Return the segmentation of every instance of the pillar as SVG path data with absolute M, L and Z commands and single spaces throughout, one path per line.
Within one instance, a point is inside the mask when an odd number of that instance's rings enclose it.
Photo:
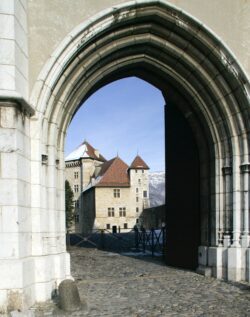
M 232 203 L 231 199 L 232 193 L 231 181 L 232 175 L 232 167 L 230 166 L 224 166 L 222 170 L 224 179 L 225 196 L 224 207 L 224 230 L 223 243 L 224 247 L 229 247 L 231 243 L 231 235 L 230 237 L 231 231 L 231 227 L 232 217 L 231 213 Z
M 0 312 L 4 312 L 27 307 L 34 302 L 34 293 L 32 288 L 33 276 L 33 262 L 31 258 L 31 220 L 30 197 L 30 150 L 29 125 L 30 115 L 34 112 L 27 104 L 23 103 L 23 106 L 20 100 L 9 102 L 0 98 L 0 199 L 0 279 L 1 283 L 0 296 Z
M 248 248 L 249 246 L 249 199 L 249 181 L 250 167 L 250 163 L 245 163 L 240 166 L 241 172 L 243 179 L 243 191 L 242 195 L 243 211 L 243 233 L 241 239 L 241 243 L 243 248 Z

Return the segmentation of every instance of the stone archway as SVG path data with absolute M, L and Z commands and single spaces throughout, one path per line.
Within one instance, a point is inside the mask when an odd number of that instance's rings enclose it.
M 64 141 L 67 128 L 77 109 L 88 96 L 104 85 L 116 79 L 132 75 L 137 76 L 153 84 L 163 92 L 167 103 L 171 103 L 178 107 L 191 128 L 199 149 L 200 169 L 200 193 L 201 233 L 199 251 L 199 267 L 201 271 L 211 270 L 214 277 L 232 280 L 249 280 L 250 273 L 249 260 L 249 133 L 249 82 L 244 72 L 232 54 L 214 34 L 195 19 L 163 1 L 142 1 L 129 2 L 106 11 L 80 25 L 67 36 L 44 67 L 34 87 L 31 98 L 31 103 L 36 112 L 30 119 L 31 165 L 31 223 L 28 230 L 31 237 L 31 245 L 29 251 L 29 261 L 22 263 L 21 269 L 24 273 L 31 268 L 33 273 L 30 281 L 21 281 L 22 301 L 27 305 L 35 301 L 43 301 L 49 298 L 52 291 L 60 281 L 70 275 L 70 262 L 65 247 L 64 230 Z
M 78 27 L 64 42 L 48 63 L 42 76 L 38 80 L 33 96 L 32 102 L 37 112 L 37 121 L 33 121 L 31 130 L 40 131 L 41 151 L 37 153 L 37 160 L 44 156 L 48 163 L 42 166 L 41 176 L 48 175 L 44 185 L 47 190 L 47 199 L 50 206 L 56 205 L 55 198 L 62 199 L 63 191 L 62 184 L 64 159 L 63 150 L 65 133 L 72 117 L 81 103 L 100 87 L 116 79 L 134 75 L 144 79 L 161 89 L 166 96 L 166 100 L 178 105 L 192 129 L 200 149 L 201 182 L 201 195 L 202 232 L 200 251 L 200 269 L 211 268 L 214 276 L 237 280 L 246 278 L 248 269 L 240 259 L 247 255 L 248 237 L 247 219 L 248 215 L 247 199 L 242 207 L 242 194 L 246 195 L 247 180 L 249 147 L 247 134 L 249 123 L 243 114 L 248 111 L 247 86 L 247 79 L 232 55 L 214 35 L 196 21 L 180 11 L 161 2 L 143 2 L 127 4 L 111 10 L 91 21 Z M 54 208 L 55 214 L 61 211 Z M 246 179 L 243 185 L 242 178 Z

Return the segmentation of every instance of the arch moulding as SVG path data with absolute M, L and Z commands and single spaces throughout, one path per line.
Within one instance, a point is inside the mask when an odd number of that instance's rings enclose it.
M 26 231 L 30 241 L 23 254 L 17 255 L 12 263 L 14 272 L 20 271 L 21 278 L 18 283 L 6 281 L 5 289 L 1 291 L 3 306 L 7 309 L 10 294 L 13 289 L 18 290 L 19 307 L 27 307 L 38 301 L 48 300 L 60 281 L 70 276 L 70 261 L 65 244 L 64 185 L 64 142 L 67 129 L 73 116 L 84 101 L 99 88 L 115 80 L 129 76 L 137 76 L 151 83 L 161 90 L 166 100 L 166 104 L 173 103 L 180 109 L 192 129 L 199 148 L 201 183 L 201 244 L 197 252 L 199 256 L 199 271 L 220 278 L 237 281 L 250 279 L 249 224 L 249 182 L 250 158 L 249 154 L 250 108 L 249 79 L 233 54 L 214 33 L 193 17 L 164 1 L 143 0 L 129 2 L 104 11 L 76 27 L 63 41 L 49 59 L 37 79 L 31 95 L 30 102 L 35 111 L 33 116 L 25 118 L 27 127 L 26 132 L 31 151 L 25 159 L 25 164 L 30 167 L 30 183 L 27 187 L 31 197 L 27 212 L 30 220 L 26 222 Z M 23 235 L 17 228 L 16 236 L 19 244 Z M 27 278 L 28 271 L 32 271 L 32 277 Z M 0 259 L 2 265 L 7 259 Z M 24 211 L 19 207 L 20 216 Z M 8 261 L 13 260 L 10 255 Z

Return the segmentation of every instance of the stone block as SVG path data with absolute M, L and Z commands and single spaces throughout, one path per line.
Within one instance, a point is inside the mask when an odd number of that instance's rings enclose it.
M 0 13 L 3 14 L 13 14 L 14 12 L 14 1 L 12 0 L 1 0 L 0 3 Z
M 15 66 L 11 65 L 1 65 L 0 70 L 0 89 L 14 91 L 15 89 Z M 1 30 L 1 25 L 0 28 Z
M 82 305 L 80 299 L 79 293 L 75 281 L 69 279 L 65 279 L 67 280 L 62 281 L 59 286 L 59 306 L 61 309 L 65 311 L 70 312 L 76 311 L 82 309 Z
M 17 158 L 18 156 L 14 153 L 6 152 L 8 153 L 1 153 L 1 160 L 0 164 L 1 164 L 0 168 L 1 172 L 1 176 L 2 178 L 11 179 L 9 178 L 15 179 L 17 176 Z M 6 149 L 7 147 L 7 145 L 3 147 Z M 10 151 L 11 151 L 10 147 L 9 150 Z M 0 139 L 1 141 L 1 136 Z M 0 130 L 1 132 L 1 128 Z
M 212 275 L 217 278 L 222 279 L 220 278 L 225 278 L 227 267 L 226 269 L 227 255 L 227 249 L 222 247 L 209 247 L 208 252 L 208 266 L 211 267 L 212 267 Z
M 42 238 L 42 234 L 40 233 L 32 233 L 31 239 L 32 247 L 32 255 L 34 256 L 38 256 L 43 255 L 43 249 Z
M 12 311 L 10 314 L 11 317 L 35 317 L 35 315 L 33 311 L 26 311 L 20 312 L 22 311 L 14 310 L 16 311 Z
M 24 181 L 18 180 L 17 181 L 17 197 L 19 206 L 30 207 L 31 203 L 30 202 L 30 184 Z
M 47 282 L 48 281 L 41 283 L 36 283 L 35 286 L 36 301 L 39 302 L 43 302 L 49 299 L 51 299 L 52 292 L 54 288 L 55 281 L 51 281 Z
M 207 255 L 208 251 L 208 247 L 204 246 L 199 246 L 198 251 L 199 258 L 198 259 L 199 265 L 206 266 L 207 266 L 208 262 Z
M 2 260 L 0 263 L 0 271 L 1 289 L 18 289 L 22 288 L 23 283 L 22 282 L 22 275 L 23 277 L 22 270 L 22 263 L 19 259 L 17 260 Z
M 246 279 L 249 283 L 250 281 L 250 248 L 248 248 L 246 252 Z
M 5 128 L 12 128 L 16 127 L 16 111 L 14 107 L 6 107 L 2 106 L 1 108 L 0 106 L 0 127 Z M 7 130 L 6 133 L 8 132 Z M 10 131 L 9 132 L 10 134 Z
M 15 87 L 16 91 L 20 93 L 25 99 L 28 99 L 28 82 L 27 78 L 25 78 L 23 74 L 16 68 L 15 71 Z
M 31 233 L 27 233 L 23 232 L 19 234 L 19 256 L 23 258 L 26 257 L 30 256 L 32 253 L 31 237 Z
M 51 214 L 49 209 L 42 209 L 34 208 L 36 209 L 32 209 L 32 214 L 34 217 L 34 219 L 32 219 L 33 225 L 32 224 L 33 231 L 38 233 L 47 232 L 49 231 L 50 219 Z M 36 222 L 38 221 L 39 223 Z
M 27 28 L 27 17 L 26 10 L 22 4 L 20 0 L 16 0 L 18 1 L 15 1 L 15 14 L 16 18 L 19 22 L 22 27 L 26 32 Z
M 27 36 L 26 32 L 15 18 L 14 22 L 15 34 L 15 39 L 17 43 L 26 56 L 28 56 L 28 47 Z
M 1 64 L 10 65 L 14 65 L 15 63 L 15 44 L 14 40 L 0 39 L 0 66 Z M 1 6 L 1 1 L 0 4 Z
M 210 267 L 205 266 L 201 265 L 200 264 L 196 270 L 197 273 L 205 276 L 206 277 L 212 277 L 212 268 Z
M 32 184 L 31 189 L 31 205 L 35 208 L 40 208 L 42 203 L 41 201 L 42 187 L 41 185 L 37 184 Z
M 53 256 L 52 256 L 46 255 L 48 256 L 38 257 L 36 258 L 34 262 L 35 266 L 34 268 L 34 272 L 35 282 L 38 283 L 43 283 L 43 282 L 51 280 L 53 277 L 54 269 Z
M 71 278 L 70 269 L 70 254 L 66 252 L 65 251 L 65 237 L 64 240 L 64 248 L 58 254 L 54 255 L 54 266 L 55 278 L 60 281 L 64 280 L 66 278 Z
M 1 187 L 0 196 L 0 201 L 1 205 L 14 206 L 18 205 L 17 196 L 18 198 L 17 187 L 17 181 L 13 179 L 14 180 L 9 179 L 5 180 L 6 179 L 0 179 L 0 189 Z
M 1 15 L 0 24 L 0 38 L 5 39 L 13 39 L 14 41 L 15 37 L 14 24 L 14 19 L 15 21 L 14 15 L 8 14 L 3 14 Z
M 15 48 L 15 63 L 17 68 L 24 78 L 27 79 L 28 77 L 28 59 L 26 55 L 22 52 L 18 45 L 16 45 Z
M 2 314 L 6 312 L 6 308 L 7 296 L 7 290 L 5 290 L 1 289 L 0 292 L 0 314 Z
M 27 5 L 27 0 L 19 0 L 25 10 L 27 10 L 28 4 Z
M 0 242 L 1 246 L 0 251 L 0 258 L 5 259 L 15 259 L 19 257 L 19 237 L 18 233 L 14 233 L 2 232 L 0 234 Z
M 41 179 L 41 169 L 40 171 L 41 162 L 36 161 L 32 161 L 31 164 L 31 171 L 32 183 L 35 184 L 39 184 Z
M 227 279 L 230 281 L 239 281 L 242 279 L 241 272 L 241 266 L 242 254 L 241 256 L 242 249 L 237 247 L 232 247 L 228 249 L 228 260 Z
M 23 260 L 23 284 L 25 288 L 30 288 L 31 286 L 34 282 L 34 272 L 35 268 L 34 263 L 34 259 L 31 257 L 30 257 Z M 28 293 L 31 291 L 27 289 L 26 293 L 27 292 Z M 34 298 L 34 293 L 33 296 Z
M 1 207 L 0 208 L 0 231 L 3 233 L 17 233 L 19 229 L 18 214 L 18 207 L 14 206 L 3 206 Z

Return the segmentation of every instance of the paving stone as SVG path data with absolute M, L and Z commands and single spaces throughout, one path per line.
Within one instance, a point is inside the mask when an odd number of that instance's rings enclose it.
M 50 303 L 37 311 L 35 317 L 42 317 L 47 316 L 41 311 L 52 312 L 52 316 L 65 317 L 85 316 L 92 317 L 96 316 L 121 317 L 206 317 L 216 316 L 227 317 L 250 317 L 250 285 L 246 283 L 229 283 L 196 274 L 195 272 L 168 267 L 157 258 L 153 259 L 149 257 L 131 257 L 95 249 L 75 248 L 70 249 L 73 276 L 76 280 L 81 299 L 87 301 L 87 310 L 71 313 L 62 312 Z

